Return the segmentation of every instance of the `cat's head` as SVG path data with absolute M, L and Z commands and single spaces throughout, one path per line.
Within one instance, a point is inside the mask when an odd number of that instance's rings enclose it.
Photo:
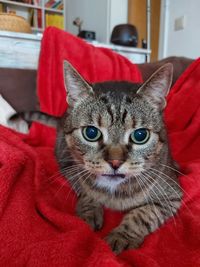
M 169 90 L 172 79 L 172 64 L 167 64 L 159 69 L 143 84 L 136 89 L 128 84 L 128 90 L 124 90 L 127 83 L 121 83 L 122 87 L 115 90 L 110 88 L 109 82 L 102 84 L 103 89 L 101 93 L 101 84 L 95 85 L 91 85 L 84 80 L 80 75 L 66 60 L 64 63 L 64 71 L 65 83 L 67 90 L 67 99 L 69 106 L 67 119 L 66 119 L 64 131 L 68 149 L 75 162 L 84 169 L 88 171 L 88 175 L 83 175 L 83 179 L 91 179 L 98 187 L 102 187 L 111 190 L 115 190 L 121 184 L 137 175 L 158 163 L 161 157 L 168 157 L 168 148 L 166 135 L 162 115 L 163 110 L 166 104 L 165 98 Z

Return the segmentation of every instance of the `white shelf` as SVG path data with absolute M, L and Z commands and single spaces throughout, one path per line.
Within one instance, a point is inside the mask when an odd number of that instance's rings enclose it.
M 42 35 L 40 34 L 21 33 L 17 32 L 5 31 L 0 31 L 0 39 L 3 40 L 7 39 L 11 40 L 11 39 L 19 41 L 28 40 L 33 41 L 40 42 L 42 38 Z
M 134 47 L 123 46 L 112 44 L 113 43 L 108 44 L 104 43 L 100 43 L 96 41 L 92 41 L 90 42 L 89 40 L 89 44 L 90 43 L 97 47 L 102 47 L 111 49 L 117 52 L 135 53 L 142 54 L 150 54 L 151 52 L 151 50 L 147 49 L 140 48 Z
M 42 9 L 42 6 L 37 5 L 29 4 L 18 2 L 5 0 L 1 0 L 3 1 L 0 1 L 0 3 L 9 4 L 22 7 L 25 7 L 37 9 Z
M 31 27 L 32 31 L 35 32 L 43 32 L 44 30 L 44 28 Z
M 134 47 L 130 47 L 117 45 L 111 43 L 107 44 L 105 43 L 101 43 L 97 41 L 86 41 L 97 47 L 101 47 L 110 49 L 124 56 L 134 63 L 144 63 L 148 60 L 147 59 L 151 52 L 151 50 Z

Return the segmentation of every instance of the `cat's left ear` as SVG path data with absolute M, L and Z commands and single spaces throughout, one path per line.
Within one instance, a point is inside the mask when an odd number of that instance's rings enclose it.
M 93 90 L 92 88 L 77 71 L 69 62 L 65 60 L 63 65 L 64 69 L 64 79 L 65 87 L 67 94 L 67 101 L 70 106 L 74 106 L 77 102 L 84 98 L 88 97 L 89 95 L 93 95 Z
M 165 98 L 167 95 L 170 89 L 172 83 L 173 71 L 173 66 L 171 63 L 167 63 L 161 67 L 141 86 L 137 92 L 137 94 L 143 95 L 149 98 L 152 103 L 158 106 L 159 109 L 162 110 L 166 107 L 166 102 Z

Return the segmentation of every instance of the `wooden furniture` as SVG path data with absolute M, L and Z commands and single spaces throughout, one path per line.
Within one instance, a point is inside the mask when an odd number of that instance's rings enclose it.
M 144 38 L 147 42 L 147 48 L 152 50 L 151 51 L 151 61 L 156 61 L 158 58 L 159 39 L 160 25 L 160 16 L 161 4 L 161 0 L 129 0 L 128 17 L 128 22 L 135 25 L 137 27 L 138 31 L 139 38 L 139 43 L 138 47 L 142 47 L 142 41 Z
M 25 17 L 25 19 L 29 20 L 29 14 L 27 13 L 33 12 L 33 17 L 37 17 L 37 13 L 40 14 L 40 18 L 41 22 L 39 24 L 41 25 L 36 25 L 36 27 L 32 27 L 32 31 L 35 32 L 43 32 L 43 31 L 47 25 L 47 22 L 49 25 L 50 23 L 51 22 L 48 23 L 47 18 L 48 15 L 58 15 L 63 16 L 63 29 L 65 29 L 66 21 L 65 23 L 66 18 L 65 11 L 66 11 L 65 4 L 66 6 L 66 1 L 62 0 L 63 4 L 63 10 L 59 10 L 55 8 L 52 8 L 46 7 L 47 0 L 31 1 L 39 4 L 29 4 L 21 2 L 12 1 L 6 0 L 0 0 L 0 4 L 2 4 L 4 8 L 7 7 L 8 9 L 12 9 L 16 10 L 17 15 L 21 15 L 21 16 Z

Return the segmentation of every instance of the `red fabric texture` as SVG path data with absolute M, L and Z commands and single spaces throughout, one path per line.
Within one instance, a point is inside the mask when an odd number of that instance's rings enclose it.
M 142 246 L 136 250 L 125 251 L 116 257 L 102 238 L 114 227 L 119 224 L 122 217 L 121 213 L 105 209 L 105 220 L 103 229 L 98 232 L 93 232 L 90 227 L 75 215 L 76 197 L 65 178 L 60 175 L 54 155 L 55 130 L 35 123 L 29 135 L 22 135 L 1 126 L 0 131 L 0 231 L 0 266 L 89 266 L 116 267 L 121 266 L 148 267 L 196 267 L 200 266 L 200 148 L 200 105 L 198 99 L 200 99 L 200 59 L 197 59 L 184 73 L 173 87 L 168 98 L 168 105 L 165 112 L 165 119 L 167 124 L 172 152 L 175 158 L 180 164 L 185 175 L 180 175 L 180 179 L 184 192 L 183 203 L 175 219 L 171 219 L 157 231 L 148 236 Z M 85 78 L 92 82 L 110 79 L 140 81 L 141 77 L 135 65 L 108 50 L 94 48 L 73 36 L 50 27 L 44 34 L 39 65 L 38 90 L 42 110 L 55 115 L 61 115 L 66 107 L 62 73 L 62 58 L 69 60 Z

